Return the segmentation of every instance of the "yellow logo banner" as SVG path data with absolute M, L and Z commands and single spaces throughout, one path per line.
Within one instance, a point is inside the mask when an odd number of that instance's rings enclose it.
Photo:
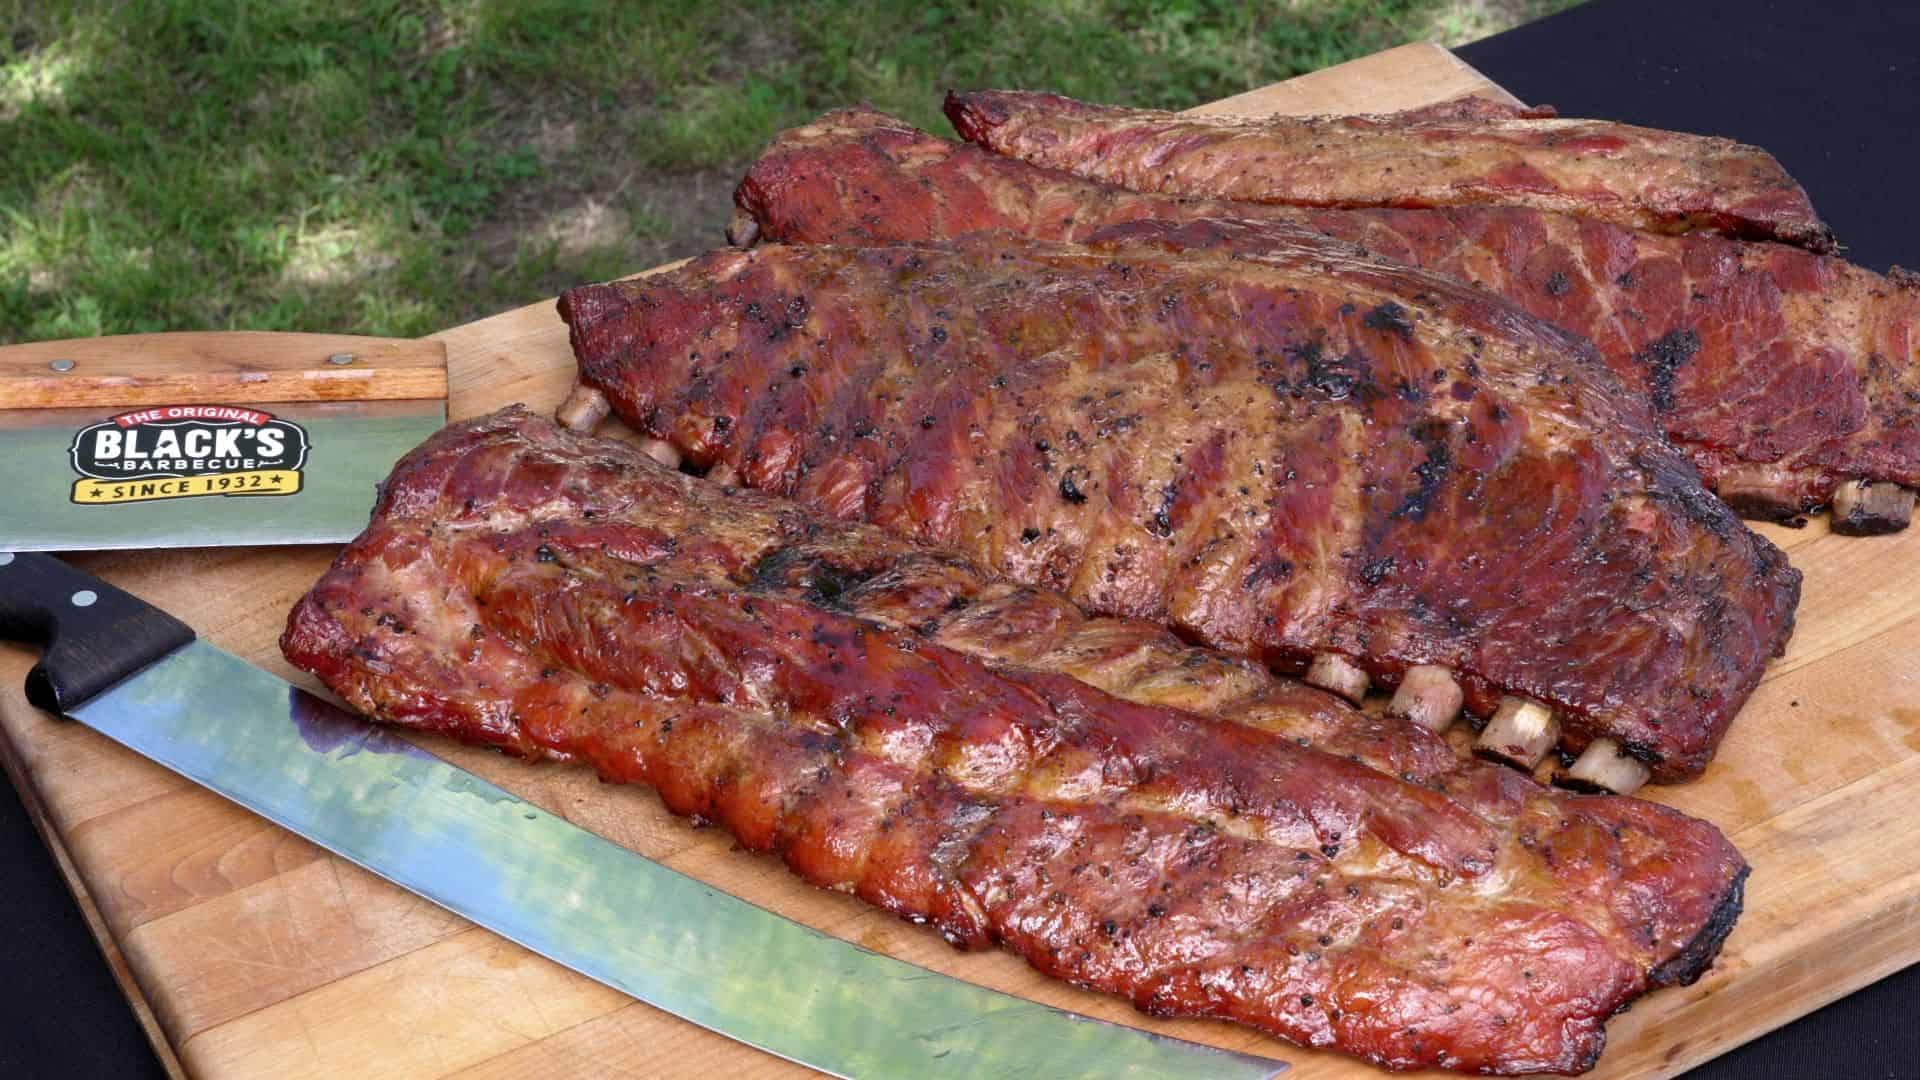
M 283 496 L 297 493 L 301 487 L 301 471 L 289 469 L 215 473 L 186 477 L 164 477 L 118 480 L 83 479 L 76 481 L 71 497 L 74 504 L 101 505 L 209 495 Z

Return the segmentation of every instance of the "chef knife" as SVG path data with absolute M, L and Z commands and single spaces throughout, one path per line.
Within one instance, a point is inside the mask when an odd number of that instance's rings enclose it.
M 0 544 L 16 551 L 337 542 L 351 539 L 364 527 L 376 486 L 399 457 L 445 423 L 448 386 L 444 345 L 438 341 L 261 332 L 213 332 L 132 335 L 0 347 L 0 486 L 8 500 Z
M 47 554 L 0 551 L 0 638 L 45 645 L 25 687 L 30 703 L 75 720 L 411 891 L 564 965 L 703 1027 L 824 1072 L 846 1077 L 1153 1077 L 1251 1079 L 1273 1077 L 1287 1065 L 1101 1022 L 989 990 L 863 949 L 740 900 L 589 833 L 203 641 L 182 621 Z

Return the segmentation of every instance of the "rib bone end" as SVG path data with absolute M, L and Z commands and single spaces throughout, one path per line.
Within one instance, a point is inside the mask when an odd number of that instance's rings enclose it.
M 752 247 L 759 238 L 760 227 L 758 220 L 745 210 L 736 208 L 733 212 L 725 229 L 725 237 L 730 246 L 743 249 Z
M 1802 505 L 1797 478 L 1793 471 L 1776 464 L 1747 463 L 1730 468 L 1719 476 L 1715 489 L 1722 501 L 1744 518 L 1764 520 L 1794 527 L 1805 525 L 1806 507 Z
M 723 462 L 711 467 L 704 476 L 707 480 L 721 486 L 733 486 L 737 481 L 738 475 L 735 469 L 730 465 Z
M 610 403 L 600 390 L 576 381 L 564 402 L 555 411 L 556 422 L 565 429 L 591 434 L 604 422 L 610 413 Z
M 1402 718 L 1435 732 L 1445 731 L 1457 717 L 1463 704 L 1463 691 L 1449 669 L 1439 665 L 1418 665 L 1407 670 L 1387 709 L 1388 715 Z
M 663 440 L 649 438 L 640 441 L 640 449 L 651 458 L 669 469 L 678 469 L 682 460 L 681 455 L 671 444 Z
M 1915 506 L 1915 493 L 1895 483 L 1854 480 L 1842 483 L 1833 495 L 1831 526 L 1834 532 L 1854 536 L 1886 534 L 1904 530 L 1910 523 Z
M 1631 794 L 1645 784 L 1651 775 L 1645 763 L 1625 753 L 1614 740 L 1603 737 L 1595 739 L 1564 773 L 1555 777 L 1555 784 L 1577 790 L 1602 791 L 1623 795 Z
M 1348 658 L 1334 653 L 1321 653 L 1314 656 L 1304 677 L 1308 684 L 1330 691 L 1356 704 L 1363 700 L 1370 686 L 1369 676 Z
M 1526 770 L 1532 770 L 1556 744 L 1559 734 L 1559 724 L 1550 709 L 1543 704 L 1515 696 L 1509 696 L 1502 699 L 1491 719 L 1476 741 L 1475 752 L 1479 756 L 1504 762 Z

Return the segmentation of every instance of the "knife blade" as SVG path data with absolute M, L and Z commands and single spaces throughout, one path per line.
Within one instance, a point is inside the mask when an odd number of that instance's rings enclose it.
M 1273 1077 L 1287 1064 L 1102 1022 L 967 983 L 842 941 L 706 885 L 583 830 L 194 636 L 190 628 L 146 603 L 47 555 L 0 552 L 0 637 L 47 646 L 28 678 L 29 701 L 73 719 L 349 860 L 540 954 L 693 1023 L 822 1072 L 844 1077 L 1216 1077 L 1240 1080 Z

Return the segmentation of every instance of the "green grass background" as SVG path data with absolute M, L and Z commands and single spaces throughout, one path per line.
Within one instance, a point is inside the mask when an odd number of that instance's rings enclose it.
M 822 0 L 529 0 L 345 0 L 334 2 L 0 0 L 0 342 L 172 329 L 280 329 L 418 335 L 540 298 L 571 284 L 639 269 L 716 245 L 733 181 L 771 133 L 831 107 L 864 99 L 944 134 L 938 101 L 946 86 L 1042 87 L 1096 100 L 1182 108 L 1413 39 L 1461 42 L 1570 5 L 1570 0 L 1296 0 L 1268 3 L 1119 0 L 851 3 Z

